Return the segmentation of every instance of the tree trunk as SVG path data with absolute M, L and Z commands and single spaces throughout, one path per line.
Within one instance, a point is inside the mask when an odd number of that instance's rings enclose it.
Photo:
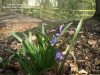
M 98 20 L 100 20 L 100 0 L 95 0 L 96 4 L 96 9 L 95 7 L 96 11 L 94 15 L 94 18 Z
M 5 1 L 1 0 L 1 10 L 3 13 L 3 6 L 4 2 Z

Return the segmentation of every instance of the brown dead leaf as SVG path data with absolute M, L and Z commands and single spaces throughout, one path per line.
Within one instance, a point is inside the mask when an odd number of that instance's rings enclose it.
M 74 72 L 78 72 L 78 65 L 74 63 L 70 63 L 71 71 Z
M 95 65 L 96 65 L 100 64 L 100 60 L 97 58 L 95 58 Z
M 32 37 L 33 42 L 34 41 L 36 41 L 36 36 L 34 34 Z
M 93 48 L 96 46 L 97 42 L 96 40 L 89 39 L 88 41 L 88 45 L 89 43 L 92 47 Z
M 88 72 L 83 69 L 79 71 L 79 74 L 81 75 L 85 74 L 83 75 L 88 75 Z
M 69 30 L 69 35 L 72 36 L 73 36 L 75 32 L 76 31 L 72 30 L 70 32 Z
M 65 66 L 70 66 L 71 68 L 71 72 L 78 72 L 78 65 L 75 63 L 73 63 L 73 60 L 67 60 L 65 64 Z
M 76 59 L 74 51 L 74 48 L 72 48 L 72 52 L 71 50 L 70 54 L 74 60 L 74 63 L 76 63 Z M 64 55 L 67 53 L 69 46 L 68 44 L 65 50 L 65 51 L 62 52 L 63 56 Z

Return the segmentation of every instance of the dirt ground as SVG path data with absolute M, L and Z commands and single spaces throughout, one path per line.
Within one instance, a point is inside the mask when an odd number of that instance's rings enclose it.
M 11 36 L 9 35 L 13 32 L 23 32 L 29 30 L 33 28 L 38 27 L 38 26 L 41 21 L 40 19 L 28 17 L 29 16 L 25 16 L 21 14 L 13 13 L 2 13 L 0 16 L 0 40 L 3 40 L 4 38 L 5 36 L 5 38 L 9 36 Z
M 79 69 L 83 69 L 87 71 L 90 74 L 94 74 L 99 75 L 100 73 L 100 21 L 95 21 L 97 20 L 88 19 L 90 20 L 85 20 L 83 24 L 83 26 L 80 32 L 74 47 L 73 49 L 76 59 L 77 64 Z M 38 27 L 41 21 L 42 20 L 36 19 L 35 19 L 28 17 L 18 14 L 15 15 L 15 14 L 10 15 L 2 14 L 0 18 L 0 23 L 1 21 L 0 26 L 0 57 L 5 58 L 3 59 L 7 59 L 10 54 L 4 50 L 7 49 L 12 49 L 10 50 L 18 49 L 14 47 L 19 43 L 14 40 L 10 40 L 10 41 L 6 39 L 6 38 L 10 36 L 11 32 L 23 32 L 28 31 L 32 29 L 34 30 L 35 29 Z M 75 33 L 75 29 L 79 21 L 73 21 L 73 25 L 72 26 L 65 34 L 66 35 L 62 37 L 63 39 L 62 38 L 63 42 L 67 36 L 68 39 L 67 42 L 64 46 L 63 48 L 61 47 L 63 46 L 59 47 L 59 49 L 63 49 L 66 45 L 70 44 L 73 34 L 74 31 Z M 58 32 L 58 28 L 57 27 L 52 29 L 50 28 L 49 30 L 48 28 L 48 33 L 50 33 L 49 31 L 54 30 L 56 31 L 52 32 L 53 33 Z M 72 60 L 71 58 L 68 60 Z M 58 26 L 59 28 L 59 25 Z

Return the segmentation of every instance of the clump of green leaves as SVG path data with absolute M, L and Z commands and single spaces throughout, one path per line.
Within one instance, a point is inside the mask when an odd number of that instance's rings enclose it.
M 56 48 L 57 47 L 53 46 L 52 47 L 51 40 L 50 41 L 45 32 L 45 30 L 44 25 L 42 25 L 42 32 L 38 32 L 35 34 L 37 39 L 37 42 L 34 42 L 32 39 L 32 32 L 29 32 L 29 38 L 28 36 L 24 34 L 22 34 L 26 37 L 22 39 L 23 38 L 21 38 L 15 33 L 12 34 L 15 38 L 21 42 L 22 46 L 22 53 L 14 53 L 14 57 L 20 64 L 25 74 L 26 75 L 40 75 L 44 72 L 48 71 L 56 62 L 55 57 L 56 59 L 56 52 L 57 54 Z M 79 23 L 74 36 L 70 45 L 68 51 L 65 56 L 65 57 L 58 70 L 59 75 L 60 75 L 60 72 L 63 67 L 64 64 L 69 54 L 70 53 L 73 46 L 76 40 L 76 38 L 81 28 L 82 24 L 82 20 L 81 19 L 80 23 Z M 59 36 L 60 37 L 58 37 L 52 41 L 56 41 L 54 40 L 58 41 L 60 38 L 69 27 L 72 23 L 69 23 L 62 31 Z
M 23 39 L 19 37 L 16 33 L 11 34 L 22 43 L 22 53 L 15 53 L 15 54 L 14 58 L 20 63 L 24 71 L 25 75 L 29 75 L 27 74 L 34 75 L 38 75 L 42 73 L 40 72 L 42 72 L 49 69 L 50 68 L 55 64 L 55 60 L 56 50 L 51 44 L 49 39 L 48 38 L 44 33 L 44 31 L 41 32 L 43 33 L 38 32 L 35 34 L 37 39 L 37 42 L 34 43 L 33 39 L 32 41 L 32 34 L 33 33 L 29 32 L 29 37 L 27 37 L 24 33 L 25 38 Z
M 15 53 L 14 59 L 15 58 L 21 65 L 22 69 L 23 69 L 25 74 L 28 75 L 26 74 L 35 75 L 39 75 L 43 73 L 45 71 L 46 71 L 52 67 L 56 62 L 55 57 L 56 59 L 56 50 L 55 46 L 52 46 L 51 41 L 47 36 L 45 30 L 44 25 L 42 25 L 42 32 L 38 32 L 34 35 L 36 35 L 37 42 L 34 42 L 32 39 L 32 32 L 29 32 L 29 37 L 23 33 L 24 37 L 23 39 L 15 33 L 12 33 L 12 34 L 22 45 L 22 52 L 20 53 Z M 60 36 L 58 37 L 61 37 L 67 29 L 72 23 L 71 23 L 67 25 L 62 31 Z

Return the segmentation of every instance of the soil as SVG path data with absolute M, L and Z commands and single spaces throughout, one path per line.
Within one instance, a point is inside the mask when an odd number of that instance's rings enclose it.
M 83 26 L 79 34 L 76 42 L 73 48 L 73 52 L 76 59 L 76 63 L 71 62 L 72 65 L 73 63 L 75 67 L 73 67 L 74 69 L 78 68 L 79 70 L 83 69 L 90 74 L 94 74 L 99 75 L 100 73 L 100 21 L 93 20 L 91 19 L 87 19 L 89 20 L 84 20 Z M 13 38 L 13 40 L 10 36 L 11 32 L 16 32 L 20 33 L 22 32 L 26 32 L 30 30 L 34 30 L 34 34 L 36 32 L 40 24 L 41 20 L 34 18 L 36 19 L 26 16 L 25 16 L 18 14 L 11 14 L 13 15 L 6 13 L 8 14 L 2 14 L 0 18 L 1 21 L 0 26 L 0 57 L 4 58 L 2 59 L 4 60 L 8 59 L 11 54 L 12 53 L 7 52 L 6 49 L 10 49 L 15 51 L 15 50 L 19 49 L 17 45 L 20 45 L 20 43 Z M 66 31 L 65 35 L 63 35 L 61 40 L 59 41 L 64 41 L 66 40 L 66 41 L 63 45 L 62 42 L 59 43 L 60 46 L 58 46 L 59 50 L 64 51 L 66 47 L 67 46 L 69 45 L 74 34 L 75 30 L 75 28 L 76 28 L 79 21 L 75 21 L 77 20 L 73 21 L 73 25 L 71 27 L 68 31 Z M 0 68 L 0 72 L 3 74 L 0 74 L 1 75 L 7 75 L 8 73 L 13 75 L 15 71 L 13 70 L 12 69 L 11 65 L 10 67 L 7 68 L 9 69 Z M 58 30 L 59 26 L 58 23 L 55 27 L 47 29 L 47 32 L 50 34 L 55 34 L 55 32 L 59 32 Z M 68 69 L 69 68 L 65 69 L 64 73 L 66 74 L 64 75 L 68 75 Z M 68 60 L 73 60 L 73 58 L 71 57 L 69 57 Z M 49 74 L 46 75 L 53 75 L 50 71 Z M 16 68 L 13 64 L 13 68 L 15 68 L 16 71 Z M 12 15 L 13 17 L 13 18 L 11 17 Z M 65 22 L 64 25 L 66 25 Z M 66 38 L 66 36 L 67 37 L 67 41 Z M 67 64 L 67 61 L 66 62 Z M 75 66 L 76 65 L 78 66 Z

